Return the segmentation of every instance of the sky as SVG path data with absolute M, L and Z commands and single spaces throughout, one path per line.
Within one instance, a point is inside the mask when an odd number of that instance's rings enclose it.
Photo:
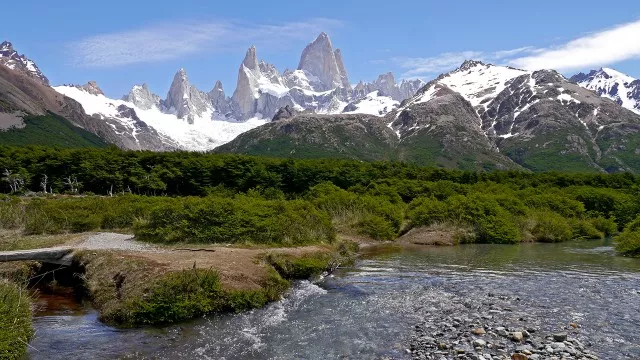
M 3 3 L 0 39 L 11 41 L 17 50 L 35 61 L 53 85 L 82 84 L 94 79 L 108 96 L 118 98 L 127 93 L 134 84 L 147 83 L 153 91 L 164 97 L 176 72 L 183 67 L 191 82 L 203 91 L 210 91 L 216 80 L 221 80 L 228 97 L 235 88 L 238 69 L 248 47 L 256 44 L 258 57 L 275 65 L 280 70 L 296 68 L 302 51 L 321 31 L 328 33 L 335 47 L 341 49 L 351 82 L 372 81 L 381 73 L 391 71 L 399 78 L 422 78 L 427 81 L 456 68 L 466 59 L 476 59 L 491 63 L 529 69 L 553 68 L 568 76 L 600 67 L 611 67 L 640 79 L 640 2 L 636 0 L 619 0 L 612 2 L 590 0 L 484 1 L 442 0 L 364 1 L 355 0 L 289 1 L 173 1 L 69 0 L 54 2 L 39 0 L 22 0 Z

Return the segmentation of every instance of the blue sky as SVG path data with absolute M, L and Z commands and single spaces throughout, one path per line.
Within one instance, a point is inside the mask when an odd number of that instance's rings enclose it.
M 397 77 L 421 77 L 427 80 L 456 67 L 466 58 L 476 58 L 495 63 L 531 68 L 553 67 L 568 75 L 608 65 L 640 79 L 640 4 L 638 0 L 596 1 L 591 0 L 485 1 L 442 0 L 366 1 L 333 0 L 313 1 L 153 1 L 65 1 L 53 2 L 22 0 L 2 4 L 3 21 L 0 25 L 0 37 L 13 42 L 17 50 L 34 59 L 53 84 L 80 83 L 95 79 L 108 96 L 121 97 L 135 84 L 147 82 L 153 91 L 164 97 L 176 70 L 184 66 L 191 81 L 202 90 L 210 90 L 219 78 L 229 96 L 234 89 L 238 68 L 248 47 L 255 43 L 259 56 L 282 70 L 296 67 L 302 50 L 322 30 L 329 34 L 335 47 L 342 49 L 346 67 L 352 82 L 373 80 L 382 72 L 393 71 Z

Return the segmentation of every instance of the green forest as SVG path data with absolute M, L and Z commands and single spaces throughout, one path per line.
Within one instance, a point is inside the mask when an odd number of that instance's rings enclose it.
M 557 242 L 578 239 L 596 239 L 614 236 L 620 252 L 626 255 L 640 255 L 640 178 L 628 173 L 607 174 L 536 173 L 517 171 L 475 172 L 429 168 L 398 162 L 364 162 L 348 160 L 302 160 L 267 158 L 237 155 L 178 152 L 163 153 L 123 151 L 116 148 L 80 150 L 38 147 L 0 147 L 1 191 L 6 194 L 0 204 L 0 228 L 21 229 L 27 234 L 40 234 L 89 231 L 100 229 L 131 229 L 139 239 L 153 242 L 228 243 L 290 245 L 333 242 L 338 234 L 352 234 L 378 240 L 394 240 L 413 229 L 438 226 L 456 231 L 456 242 L 505 243 L 534 242 Z

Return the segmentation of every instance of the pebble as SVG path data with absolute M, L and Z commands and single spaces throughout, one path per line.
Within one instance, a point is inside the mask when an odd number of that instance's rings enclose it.
M 600 360 L 596 354 L 588 350 L 591 345 L 588 338 L 575 338 L 581 335 L 575 331 L 554 333 L 546 331 L 538 319 L 531 319 L 524 309 L 519 309 L 508 301 L 514 301 L 515 297 L 496 295 L 470 299 L 453 295 L 438 302 L 443 308 L 422 313 L 420 325 L 413 328 L 414 333 L 406 353 L 414 359 L 427 360 L 543 360 L 549 359 L 562 360 L 576 360 L 581 359 Z M 508 309 L 510 311 L 490 312 L 497 309 Z M 577 329 L 569 324 L 566 329 Z M 493 316 L 486 316 L 489 312 Z

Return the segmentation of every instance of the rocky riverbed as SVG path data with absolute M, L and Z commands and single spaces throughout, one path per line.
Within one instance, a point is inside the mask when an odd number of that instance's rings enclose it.
M 410 347 L 407 351 L 415 359 L 459 359 L 482 360 L 511 359 L 515 360 L 564 359 L 600 359 L 590 348 L 594 345 L 580 332 L 580 324 L 570 323 L 553 331 L 540 318 L 534 317 L 527 311 L 526 302 L 517 296 L 499 295 L 488 293 L 483 296 L 474 293 L 472 297 L 462 297 L 448 292 L 435 291 L 425 296 L 431 299 L 423 299 L 425 306 L 418 306 L 415 310 L 424 320 L 415 326 Z

